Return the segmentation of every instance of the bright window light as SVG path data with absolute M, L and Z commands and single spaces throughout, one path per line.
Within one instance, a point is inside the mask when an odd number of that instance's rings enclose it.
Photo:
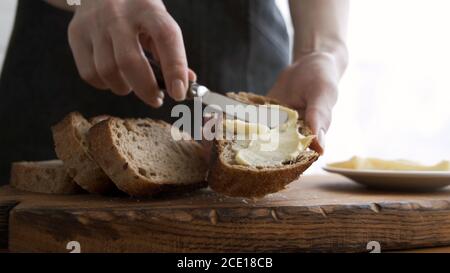
M 350 61 L 348 69 L 341 82 L 339 102 L 335 108 L 332 126 L 327 136 L 327 152 L 309 172 L 318 172 L 321 166 L 327 162 L 347 159 L 353 155 L 372 156 L 390 159 L 402 158 L 428 163 L 434 163 L 443 159 L 450 159 L 450 39 L 448 27 L 450 23 L 450 2 L 439 0 L 359 0 L 351 2 L 348 38 Z M 277 1 L 284 15 L 288 15 L 287 1 Z

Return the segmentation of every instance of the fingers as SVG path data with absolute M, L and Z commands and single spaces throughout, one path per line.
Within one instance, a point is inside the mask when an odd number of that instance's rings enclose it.
M 118 66 L 115 60 L 114 51 L 110 39 L 101 35 L 97 35 L 94 41 L 94 59 L 96 70 L 98 74 L 101 78 L 104 83 L 109 87 L 111 91 L 117 95 L 123 96 L 127 95 L 131 92 L 131 88 L 120 71 Z
M 151 106 L 156 108 L 162 106 L 164 94 L 160 91 L 153 72 L 146 58 L 137 36 L 130 27 L 121 25 L 111 31 L 111 35 L 114 49 L 114 55 L 119 68 L 122 72 L 130 86 L 139 98 Z
M 188 70 L 186 55 L 180 28 L 175 21 L 167 12 L 162 1 L 134 1 L 130 3 L 123 1 L 90 1 L 88 5 L 84 5 L 76 11 L 69 28 L 69 40 L 80 75 L 86 81 L 97 88 L 104 89 L 110 88 L 115 94 L 124 95 L 133 90 L 140 99 L 154 107 L 162 106 L 164 95 L 159 89 L 152 69 L 144 53 L 143 47 L 150 50 L 155 58 L 160 62 L 169 95 L 176 100 L 184 100 L 188 87 L 188 80 L 196 80 L 196 74 Z
M 323 154 L 325 147 L 325 135 L 331 123 L 331 111 L 322 107 L 318 106 L 307 106 L 305 113 L 305 121 L 308 125 L 316 137 L 311 146 L 310 147 L 320 154 Z
M 150 52 L 151 54 L 151 58 L 158 63 L 160 62 L 160 59 L 157 52 L 156 47 L 153 41 L 150 36 L 146 35 L 145 33 L 141 33 L 139 36 L 139 41 L 141 45 L 141 46 L 146 52 L 146 53 Z
M 80 32 L 78 27 L 72 23 L 71 23 L 69 27 L 68 36 L 70 46 L 74 57 L 75 62 L 81 78 L 85 81 L 93 86 L 98 89 L 106 90 L 108 87 L 108 85 L 104 83 L 100 76 L 97 72 L 94 60 L 93 53 L 93 47 L 91 42 L 83 36 Z
M 185 49 L 180 28 L 168 13 L 163 13 L 143 21 L 143 28 L 151 35 L 155 45 L 157 53 L 159 57 L 168 93 L 175 100 L 180 101 L 185 99 L 188 86 L 188 67 L 186 57 Z
M 280 89 L 273 88 L 268 94 L 268 96 L 278 100 L 283 101 L 292 106 L 298 111 L 300 116 L 303 117 L 306 123 L 316 137 L 311 144 L 311 148 L 320 154 L 324 154 L 325 144 L 325 135 L 331 123 L 331 109 L 326 102 L 329 99 L 326 99 L 326 95 L 319 95 L 313 98 L 312 91 L 309 95 L 306 95 L 306 101 L 299 99 L 286 102 L 286 96 L 290 96 L 284 92 L 280 92 Z
M 318 88 L 309 94 L 311 95 L 304 96 L 306 97 L 306 107 L 304 116 L 307 124 L 310 128 L 312 130 L 313 134 L 317 136 L 311 147 L 316 151 L 321 154 L 323 154 L 325 147 L 325 135 L 329 128 L 331 124 L 332 118 L 332 109 L 336 103 L 337 97 L 337 89 L 335 84 L 327 84 L 325 82 L 315 87 Z

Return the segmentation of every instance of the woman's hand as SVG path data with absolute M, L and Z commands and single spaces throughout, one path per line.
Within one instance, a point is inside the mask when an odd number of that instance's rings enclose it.
M 321 154 L 323 153 L 325 144 L 325 135 L 330 125 L 332 117 L 332 110 L 337 100 L 339 75 L 335 59 L 332 54 L 324 53 L 312 53 L 300 57 L 292 65 L 282 72 L 273 88 L 271 90 L 268 95 L 290 106 L 299 111 L 304 118 L 306 123 L 317 137 L 312 146 L 313 149 Z
M 91 0 L 85 1 L 76 9 L 68 31 L 69 41 L 79 73 L 84 80 L 98 89 L 109 89 L 117 95 L 127 95 L 133 90 L 140 99 L 154 107 L 162 106 L 164 95 L 159 89 L 151 67 L 145 55 L 143 50 L 150 52 L 156 60 L 160 61 L 168 93 L 173 98 L 179 101 L 185 99 L 186 92 L 188 85 L 188 78 L 192 80 L 196 75 L 189 70 L 181 31 L 174 19 L 170 16 L 161 0 Z

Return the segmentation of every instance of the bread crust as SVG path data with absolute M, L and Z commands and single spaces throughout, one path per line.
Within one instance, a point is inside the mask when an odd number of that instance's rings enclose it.
M 273 167 L 259 168 L 234 164 L 230 164 L 224 156 L 224 152 L 228 144 L 226 140 L 215 140 L 211 157 L 211 163 L 208 179 L 209 186 L 215 191 L 228 196 L 236 197 L 257 198 L 272 193 L 277 192 L 285 188 L 285 186 L 297 179 L 310 165 L 318 159 L 319 154 L 314 151 L 310 150 L 304 152 L 291 164 L 278 167 Z M 279 102 L 273 99 L 249 93 L 240 92 L 238 93 L 228 93 L 227 96 L 245 103 L 252 104 L 279 104 Z M 305 135 L 311 135 L 311 130 L 303 125 L 303 121 L 299 121 L 301 126 L 301 133 Z
M 53 136 L 55 147 L 55 151 L 59 159 L 63 161 L 68 173 L 80 187 L 91 193 L 98 194 L 110 193 L 116 189 L 114 185 L 109 178 L 103 171 L 98 164 L 94 161 L 87 148 L 85 132 L 80 132 L 80 126 L 85 126 L 88 128 L 93 125 L 88 121 L 78 112 L 73 112 L 68 115 L 59 123 L 52 127 Z
M 89 147 L 95 159 L 102 168 L 109 176 L 118 188 L 132 196 L 151 196 L 161 192 L 170 191 L 188 191 L 206 186 L 206 181 L 204 180 L 193 183 L 171 183 L 171 181 L 156 182 L 151 180 L 145 176 L 141 175 L 138 170 L 134 169 L 130 163 L 128 158 L 124 156 L 115 143 L 114 138 L 114 134 L 112 129 L 114 125 L 120 119 L 113 118 L 102 121 L 91 128 L 88 135 Z M 170 125 L 162 121 L 151 120 L 153 123 L 163 127 L 170 127 Z M 193 142 L 193 146 L 198 144 Z
M 77 185 L 67 173 L 62 161 L 58 160 L 52 160 L 50 161 L 26 162 L 16 162 L 12 163 L 10 185 L 20 190 L 40 193 L 53 194 L 74 194 L 82 192 L 81 188 Z

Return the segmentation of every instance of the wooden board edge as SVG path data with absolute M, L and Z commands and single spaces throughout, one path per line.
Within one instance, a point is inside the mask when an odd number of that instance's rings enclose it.
M 0 250 L 4 250 L 8 249 L 9 228 L 9 219 L 11 210 L 18 205 L 19 201 L 15 200 L 0 200 Z
M 343 207 L 332 206 L 302 207 L 289 206 L 281 207 L 233 208 L 229 207 L 201 208 L 196 209 L 188 208 L 145 208 L 130 210 L 117 208 L 80 210 L 81 209 L 46 209 L 18 208 L 11 211 L 10 224 L 10 251 L 15 252 L 66 252 L 66 244 L 70 241 L 76 241 L 81 244 L 83 252 L 274 252 L 366 252 L 368 243 L 372 241 L 379 242 L 382 250 L 396 250 L 450 245 L 450 209 L 449 202 L 443 200 L 439 202 L 423 202 L 377 203 L 366 205 L 351 205 Z

